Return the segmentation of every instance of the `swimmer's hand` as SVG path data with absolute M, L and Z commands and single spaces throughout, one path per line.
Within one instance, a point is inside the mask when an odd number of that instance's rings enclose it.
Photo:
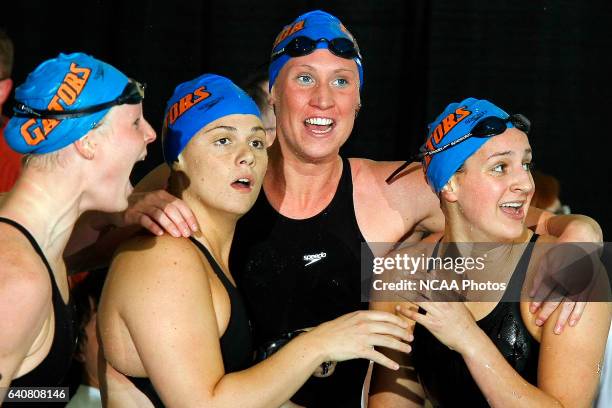
M 558 307 L 562 308 L 553 331 L 557 334 L 561 334 L 566 325 L 575 326 L 582 315 L 588 301 L 599 300 L 592 297 L 598 297 L 592 290 L 600 271 L 597 267 L 599 263 L 597 260 L 601 245 L 597 243 L 562 243 L 551 246 L 540 262 L 529 294 L 533 299 L 530 305 L 530 313 L 537 314 L 536 324 L 541 327 Z
M 128 209 L 118 215 L 115 219 L 115 225 L 121 227 L 139 225 L 147 229 L 154 234 L 160 236 L 166 232 L 175 237 L 188 237 L 199 228 L 196 218 L 190 208 L 180 199 L 163 190 L 158 190 L 150 192 L 135 192 L 130 195 Z
M 479 339 L 481 339 L 483 333 L 476 323 L 472 314 L 462 302 L 413 302 L 426 311 L 424 314 L 415 309 L 404 306 L 396 305 L 396 312 L 410 319 L 423 326 L 441 342 L 451 349 L 461 354 L 468 353 L 475 347 L 477 347 Z
M 408 333 L 408 322 L 401 318 L 390 313 L 379 311 L 357 311 L 339 317 L 331 321 L 326 322 L 299 336 L 309 337 L 315 343 L 317 348 L 323 351 L 323 361 L 342 361 L 359 358 L 368 359 L 396 371 L 399 367 L 398 363 L 390 359 L 380 352 L 375 350 L 374 346 L 384 347 L 407 353 L 411 352 L 411 347 L 405 343 L 413 340 L 413 336 Z

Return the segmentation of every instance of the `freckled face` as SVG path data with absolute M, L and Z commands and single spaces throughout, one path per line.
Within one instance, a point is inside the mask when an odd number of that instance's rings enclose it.
M 354 125 L 356 110 L 360 102 L 359 87 L 359 76 L 356 64 L 353 60 L 337 57 L 325 49 L 319 49 L 308 55 L 290 59 L 281 70 L 272 90 L 271 98 L 274 105 L 277 118 L 277 133 L 280 145 L 285 154 L 292 154 L 299 158 L 310 161 L 315 161 L 337 156 L 340 148 L 349 137 Z
M 487 241 L 503 241 L 517 239 L 524 231 L 524 222 L 534 190 L 534 184 L 530 169 L 532 157 L 529 142 L 526 134 L 513 127 L 501 134 L 491 138 L 473 155 L 464 164 L 464 171 L 456 173 L 453 177 L 456 185 L 457 201 L 461 210 L 461 215 L 471 227 L 471 234 L 476 240 Z

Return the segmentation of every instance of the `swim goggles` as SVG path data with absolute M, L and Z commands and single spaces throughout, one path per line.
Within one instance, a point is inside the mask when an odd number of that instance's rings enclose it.
M 329 40 L 325 38 L 322 38 L 315 40 L 305 36 L 298 36 L 293 39 L 284 47 L 279 50 L 272 53 L 271 56 L 271 62 L 286 54 L 292 57 L 297 57 L 307 55 L 311 53 L 316 49 L 319 42 L 327 42 L 329 51 L 336 56 L 347 59 L 352 59 L 356 57 L 360 59 L 362 58 L 357 44 L 347 38 L 340 37 Z
M 415 161 L 420 161 L 425 157 L 437 154 L 459 144 L 472 137 L 482 138 L 486 138 L 498 135 L 506 131 L 508 122 L 512 123 L 514 127 L 528 134 L 530 130 L 531 124 L 529 120 L 522 114 L 515 114 L 504 119 L 494 116 L 485 117 L 478 121 L 470 132 L 448 143 L 433 150 L 425 150 L 424 144 L 420 152 L 412 156 L 392 173 L 385 181 L 388 184 L 399 173 L 411 163 Z
M 33 108 L 19 101 L 15 101 L 14 112 L 14 117 L 23 117 L 41 119 L 59 119 L 57 120 L 77 118 L 85 116 L 104 110 L 113 106 L 125 104 L 139 104 L 144 98 L 146 85 L 133 80 L 129 80 L 121 94 L 114 100 L 107 102 L 80 109 L 59 111 L 55 110 L 39 109 Z

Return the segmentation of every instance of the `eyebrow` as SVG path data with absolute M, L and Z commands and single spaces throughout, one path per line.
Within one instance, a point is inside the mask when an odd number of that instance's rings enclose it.
M 342 71 L 346 71 L 351 73 L 355 73 L 352 69 L 346 68 L 339 68 L 332 71 L 335 73 L 341 72 Z M 316 70 L 316 68 L 308 64 L 299 64 L 301 65 L 296 65 L 297 67 L 308 68 L 312 70 Z
M 514 152 L 512 151 L 504 151 L 502 152 L 498 152 L 494 153 L 487 157 L 487 160 L 495 157 L 504 156 L 510 156 L 514 154 Z M 528 154 L 532 154 L 532 149 L 530 148 L 526 149 L 525 149 L 524 153 L 527 155 Z
M 205 133 L 209 133 L 218 129 L 220 129 L 234 133 L 238 131 L 239 130 L 235 127 L 231 126 L 218 126 L 213 128 L 206 131 Z M 265 133 L 265 129 L 263 127 L 259 126 L 255 126 L 251 128 L 251 133 L 254 133 L 261 130 Z

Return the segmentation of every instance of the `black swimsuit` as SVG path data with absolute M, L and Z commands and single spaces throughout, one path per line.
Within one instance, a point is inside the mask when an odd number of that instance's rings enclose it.
M 229 296 L 231 307 L 231 313 L 229 322 L 227 328 L 221 337 L 220 342 L 225 373 L 229 373 L 246 369 L 253 363 L 253 351 L 251 330 L 248 315 L 241 295 L 237 289 L 229 280 L 216 261 L 204 245 L 192 238 L 189 239 L 199 248 L 206 257 L 214 271 L 222 283 Z M 163 408 L 164 405 L 148 377 L 131 377 L 126 375 L 126 377 L 142 392 L 147 396 L 156 408 Z
M 417 374 L 428 398 L 434 407 L 489 407 L 488 403 L 474 380 L 461 355 L 440 342 L 424 327 L 417 324 L 414 331 L 413 351 L 412 353 Z M 533 385 L 537 385 L 537 374 L 539 351 L 539 343 L 531 335 L 523 322 L 520 309 L 520 302 L 510 302 L 509 299 L 518 299 L 524 282 L 534 242 L 538 237 L 534 234 L 517 265 L 501 300 L 489 314 L 475 323 L 486 333 L 507 361 L 521 377 Z
M 367 303 L 361 303 L 361 249 L 364 239 L 357 224 L 353 202 L 353 190 L 351 170 L 348 160 L 344 159 L 342 173 L 334 196 L 327 208 L 311 218 L 298 220 L 288 218 L 278 213 L 269 203 L 263 191 L 252 209 L 239 220 L 230 257 L 230 266 L 245 297 L 253 322 L 255 342 L 259 346 L 283 337 L 286 333 L 299 329 L 315 326 L 344 314 L 361 309 L 367 309 Z M 309 407 L 360 407 L 363 382 L 368 366 L 368 360 L 354 360 L 339 363 L 333 374 L 325 378 L 311 377 L 306 383 L 291 399 L 295 403 Z M 365 244 L 364 257 L 374 257 Z
M 60 291 L 51 268 L 42 250 L 32 235 L 21 225 L 10 219 L 0 217 L 0 222 L 11 225 L 22 233 L 28 240 L 47 268 L 51 282 L 54 319 L 54 335 L 51 347 L 46 357 L 31 371 L 22 376 L 11 381 L 11 387 L 29 387 L 42 386 L 51 387 L 68 386 L 64 381 L 69 370 L 76 345 L 76 334 L 74 318 L 74 306 L 70 299 L 68 304 L 64 304 Z M 26 403 L 14 403 L 19 407 L 26 407 Z M 11 403 L 5 403 L 3 407 L 10 407 Z

